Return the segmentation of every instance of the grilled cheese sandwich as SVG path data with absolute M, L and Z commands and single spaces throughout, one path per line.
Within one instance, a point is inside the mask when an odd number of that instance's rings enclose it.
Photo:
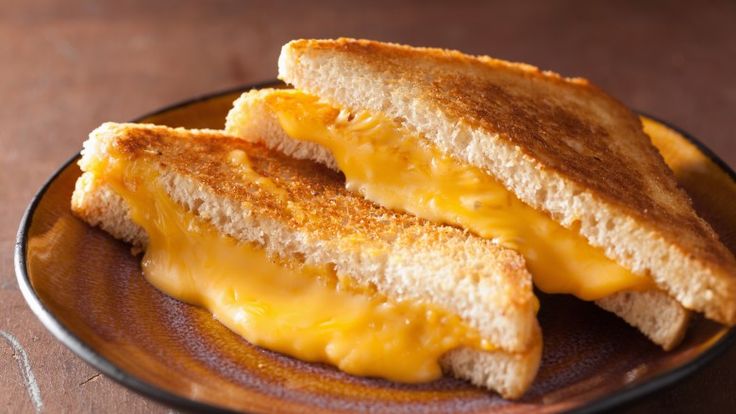
M 227 118 L 226 132 L 257 141 L 296 157 L 319 161 L 345 174 L 349 187 L 383 206 L 409 212 L 430 220 L 456 225 L 523 254 L 538 287 L 546 292 L 571 293 L 616 313 L 666 349 L 674 347 L 684 335 L 690 309 L 703 312 L 710 318 L 728 324 L 736 322 L 736 261 L 710 228 L 693 210 L 689 200 L 641 128 L 640 121 L 628 109 L 581 78 L 569 79 L 525 65 L 450 51 L 351 39 L 294 41 L 284 46 L 279 61 L 279 76 L 298 90 L 292 91 L 252 91 L 237 100 Z
M 541 344 L 534 314 L 536 305 L 528 281 L 518 285 L 503 278 L 528 277 L 510 261 L 493 273 L 467 269 L 464 263 L 440 264 L 445 276 L 493 302 L 494 285 L 527 289 L 508 299 L 513 307 L 501 306 L 505 315 L 526 320 L 524 329 L 496 335 L 481 318 L 490 316 L 449 309 L 446 304 L 465 300 L 457 293 L 433 293 L 444 300 L 394 293 L 381 282 L 378 261 L 370 269 L 379 274 L 356 279 L 344 265 L 326 259 L 327 245 L 319 252 L 275 250 L 263 238 L 274 240 L 278 234 L 264 221 L 315 221 L 314 210 L 333 200 L 328 194 L 300 200 L 294 197 L 295 187 L 313 192 L 327 184 L 331 192 L 340 192 L 339 180 L 302 161 L 295 167 L 278 168 L 281 159 L 242 141 L 214 132 L 192 132 L 161 127 L 107 124 L 92 134 L 80 164 L 85 172 L 78 181 L 72 202 L 74 212 L 89 222 L 145 248 L 142 267 L 146 279 L 163 292 L 182 301 L 208 309 L 222 323 L 254 344 L 304 360 L 330 363 L 351 374 L 379 377 L 402 382 L 425 382 L 441 376 L 442 368 L 513 398 L 528 386 L 539 363 Z M 432 237 L 428 247 L 453 238 L 470 248 L 479 247 L 478 253 L 495 254 L 496 247 L 452 229 L 445 229 L 404 216 L 401 220 L 371 209 L 358 220 L 378 220 L 389 231 L 382 236 L 388 244 L 359 241 L 363 253 L 372 251 L 378 256 L 399 259 L 399 254 L 384 251 L 416 224 Z M 251 223 L 252 237 L 237 236 L 221 215 L 210 216 L 207 196 L 183 190 L 182 177 L 190 177 L 203 192 L 217 191 L 212 180 L 217 180 L 236 192 L 245 191 L 239 198 L 220 193 L 214 202 L 231 199 L 244 211 L 229 211 L 229 220 L 248 217 L 261 224 Z M 408 261 L 399 271 L 410 280 L 413 274 L 431 272 L 431 268 L 403 257 Z M 336 236 L 343 248 L 337 252 L 347 255 L 346 247 L 363 232 L 345 232 Z M 274 169 L 267 174 L 255 167 L 247 152 L 260 152 L 258 164 Z M 269 212 L 248 209 L 252 202 L 260 200 Z M 476 364 L 454 363 L 470 354 Z M 500 364 L 510 372 L 491 372 Z M 299 237 L 315 237 L 317 233 L 308 231 Z M 277 176 L 288 173 L 287 185 Z M 304 228 L 294 222 L 294 230 Z

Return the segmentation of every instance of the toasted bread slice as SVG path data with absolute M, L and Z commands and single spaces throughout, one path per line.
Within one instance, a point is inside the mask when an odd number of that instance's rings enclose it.
M 486 170 L 524 202 L 547 213 L 564 226 L 578 229 L 591 245 L 603 248 L 607 256 L 636 273 L 645 273 L 686 308 L 702 312 L 709 318 L 732 326 L 736 321 L 736 260 L 705 221 L 695 214 L 689 198 L 679 187 L 662 158 L 642 130 L 640 120 L 623 105 L 583 79 L 570 79 L 527 65 L 465 55 L 459 52 L 349 39 L 330 40 L 296 40 L 284 46 L 279 61 L 279 77 L 298 88 L 344 108 L 382 113 L 425 135 L 426 139 L 450 156 Z
M 660 290 L 647 290 L 645 291 L 624 291 L 616 293 L 595 301 L 598 306 L 615 314 L 631 325 L 637 328 L 652 341 L 660 346 L 665 350 L 670 350 L 676 347 L 684 337 L 692 314 L 678 302 L 666 293 Z
M 343 177 L 315 163 L 292 158 L 216 131 L 174 129 L 160 126 L 108 123 L 95 130 L 86 143 L 80 165 L 85 172 L 96 159 L 111 157 L 148 165 L 159 170 L 159 185 L 173 201 L 215 227 L 220 232 L 241 241 L 255 243 L 280 256 L 296 257 L 309 263 L 333 263 L 338 274 L 349 275 L 359 283 L 374 286 L 381 293 L 397 301 L 414 301 L 438 306 L 456 314 L 498 348 L 492 352 L 460 347 L 448 353 L 441 360 L 445 369 L 478 385 L 490 388 L 509 398 L 520 396 L 531 382 L 539 365 L 541 354 L 541 335 L 535 315 L 535 300 L 531 287 L 531 279 L 518 255 L 460 230 L 380 208 L 345 190 Z M 91 224 L 98 225 L 116 237 L 141 246 L 146 246 L 146 233 L 130 219 L 126 202 L 103 181 L 88 171 L 79 180 L 72 199 L 73 212 Z M 227 161 L 232 153 L 239 150 L 246 153 L 250 161 L 249 167 L 271 184 L 249 178 Z M 270 188 L 274 184 L 284 191 L 276 193 Z
M 235 103 L 227 118 L 226 132 L 254 142 L 261 142 L 269 147 L 292 157 L 317 161 L 336 171 L 339 171 L 336 160 L 327 149 L 313 142 L 293 139 L 286 133 L 278 119 L 278 116 L 266 102 L 270 94 L 277 93 L 272 88 L 245 92 Z M 602 307 L 614 313 L 639 329 L 653 341 L 668 350 L 677 345 L 683 337 L 689 320 L 689 312 L 665 292 L 658 290 L 634 291 L 616 293 L 595 302 Z

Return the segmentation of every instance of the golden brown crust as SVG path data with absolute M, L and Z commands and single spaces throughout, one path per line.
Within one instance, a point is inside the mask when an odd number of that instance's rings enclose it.
M 455 51 L 411 47 L 363 40 L 339 39 L 335 40 L 298 40 L 285 46 L 280 63 L 288 74 L 286 80 L 300 79 L 295 85 L 328 99 L 319 92 L 333 91 L 327 87 L 311 88 L 319 83 L 314 77 L 321 64 L 329 63 L 331 74 L 364 68 L 361 78 L 381 79 L 373 84 L 390 85 L 396 91 L 370 105 L 398 116 L 412 105 L 408 99 L 421 103 L 425 117 L 440 113 L 456 127 L 479 132 L 507 148 L 516 148 L 519 160 L 530 163 L 545 177 L 557 177 L 577 189 L 572 193 L 584 192 L 620 217 L 628 217 L 679 251 L 677 257 L 708 270 L 713 279 L 703 283 L 702 295 L 717 297 L 720 303 L 715 306 L 704 304 L 708 299 L 697 299 L 681 284 L 676 288 L 684 302 L 706 312 L 712 318 L 731 324 L 736 323 L 736 262 L 732 254 L 722 245 L 709 225 L 695 214 L 688 196 L 679 188 L 673 175 L 642 129 L 639 119 L 624 106 L 585 80 L 564 78 L 528 65 L 506 62 L 486 57 L 469 56 Z M 310 69 L 302 69 L 298 62 L 303 57 L 308 57 Z M 456 149 L 466 143 L 456 140 L 450 143 L 439 143 Z M 358 102 L 357 94 L 349 97 L 342 91 L 342 99 Z M 663 263 L 669 254 L 657 249 Z M 561 219 L 561 212 L 551 211 L 553 217 Z M 666 277 L 657 275 L 656 280 L 662 284 Z M 399 101 L 406 104 L 399 110 L 395 105 Z M 563 217 L 572 226 L 571 217 Z M 618 247 L 606 246 L 611 251 Z

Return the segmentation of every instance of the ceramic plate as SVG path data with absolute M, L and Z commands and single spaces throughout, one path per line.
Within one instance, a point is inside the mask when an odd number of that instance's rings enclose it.
M 544 352 L 541 367 L 532 387 L 521 400 L 511 402 L 461 381 L 445 378 L 423 385 L 401 385 L 382 380 L 352 377 L 325 365 L 302 362 L 252 346 L 214 320 L 206 311 L 178 302 L 160 293 L 143 279 L 138 259 L 131 255 L 129 247 L 75 218 L 70 211 L 70 196 L 80 171 L 73 156 L 38 192 L 21 222 L 16 249 L 16 271 L 21 290 L 30 307 L 49 330 L 80 357 L 116 381 L 148 397 L 185 409 L 263 412 L 344 412 L 387 411 L 412 413 L 423 412 L 490 412 L 513 413 L 570 410 L 593 411 L 609 408 L 677 381 L 705 364 L 734 341 L 734 332 L 703 319 L 695 319 L 683 344 L 671 352 L 663 352 L 626 323 L 593 305 L 569 297 L 541 295 L 540 323 L 544 334 Z M 736 195 L 735 174 L 694 139 L 656 120 L 647 124 L 658 131 L 654 140 L 684 187 L 689 191 L 700 214 L 710 221 L 732 251 L 736 246 L 736 210 L 728 207 Z M 194 128 L 221 128 L 232 101 L 251 86 L 187 101 L 143 117 L 137 121 Z

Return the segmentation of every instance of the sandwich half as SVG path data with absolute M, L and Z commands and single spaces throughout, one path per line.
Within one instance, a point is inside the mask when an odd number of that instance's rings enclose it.
M 158 289 L 179 300 L 208 309 L 218 320 L 253 344 L 305 360 L 329 363 L 350 374 L 377 377 L 403 382 L 421 382 L 435 379 L 445 371 L 509 398 L 519 397 L 533 380 L 540 362 L 541 342 L 531 278 L 519 255 L 465 231 L 380 207 L 345 189 L 343 176 L 313 162 L 294 159 L 262 146 L 210 130 L 188 130 L 149 125 L 106 123 L 90 134 L 79 163 L 83 171 L 72 197 L 72 209 L 80 218 L 145 251 L 142 263 L 143 275 Z
M 570 79 L 526 65 L 448 51 L 350 39 L 293 41 L 284 46 L 279 60 L 279 76 L 297 90 L 266 90 L 247 93 L 237 100 L 227 118 L 226 131 L 298 158 L 315 160 L 344 173 L 348 188 L 385 207 L 408 212 L 433 221 L 458 226 L 523 254 L 536 285 L 545 292 L 573 294 L 616 313 L 667 350 L 673 347 L 683 338 L 692 309 L 726 325 L 736 322 L 736 261 L 708 224 L 694 212 L 689 198 L 678 186 L 673 175 L 642 129 L 640 121 L 630 110 L 583 79 Z

